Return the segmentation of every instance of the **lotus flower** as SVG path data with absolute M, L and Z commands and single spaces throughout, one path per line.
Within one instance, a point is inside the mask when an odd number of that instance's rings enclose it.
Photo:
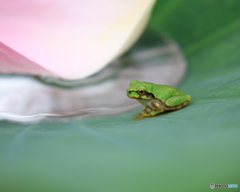
M 41 75 L 48 75 L 68 79 L 77 79 L 86 77 L 99 71 L 129 48 L 137 39 L 143 30 L 146 24 L 155 0 L 62 0 L 0 0 L 0 73 L 19 73 Z

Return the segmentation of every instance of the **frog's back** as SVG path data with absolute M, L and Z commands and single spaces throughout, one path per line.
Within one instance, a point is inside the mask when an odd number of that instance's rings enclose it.
M 184 92 L 173 87 L 168 85 L 162 85 L 154 84 L 153 89 L 152 87 L 153 92 L 152 92 L 156 99 L 157 98 L 163 100 L 161 101 L 166 101 L 168 99 L 173 96 L 182 95 L 187 95 Z

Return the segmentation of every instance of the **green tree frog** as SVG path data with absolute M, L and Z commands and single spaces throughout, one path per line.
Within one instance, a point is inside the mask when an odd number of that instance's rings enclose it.
M 164 111 L 177 110 L 182 108 L 188 104 L 191 100 L 191 96 L 190 96 L 179 90 L 173 87 L 166 85 L 160 85 L 152 83 L 147 82 L 143 82 L 135 80 L 131 80 L 129 88 L 126 90 L 128 98 L 137 99 L 143 106 L 143 107 L 142 111 L 138 114 L 133 116 L 137 121 L 146 117 L 152 117 L 160 114 L 164 112 Z

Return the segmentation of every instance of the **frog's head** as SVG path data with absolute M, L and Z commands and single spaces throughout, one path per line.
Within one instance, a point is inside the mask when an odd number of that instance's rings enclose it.
M 151 87 L 150 83 L 137 81 L 138 80 L 132 80 L 130 83 L 130 85 L 128 89 L 126 90 L 127 94 L 128 97 L 134 99 L 142 99 L 146 100 L 151 98 L 154 96 L 151 93 Z

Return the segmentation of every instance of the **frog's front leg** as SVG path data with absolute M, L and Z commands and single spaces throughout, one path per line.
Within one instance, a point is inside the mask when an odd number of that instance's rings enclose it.
M 158 114 L 163 112 L 164 111 L 162 107 L 159 107 L 161 106 L 157 103 L 152 102 L 151 105 L 152 103 L 153 108 L 151 108 L 147 106 L 143 106 L 143 110 L 138 114 L 137 115 L 133 115 L 133 118 L 135 118 L 135 120 L 140 120 L 146 117 L 152 117 L 158 115 Z
M 143 106 L 141 113 L 140 111 L 139 114 L 131 116 L 136 120 L 140 120 L 147 116 L 152 110 L 151 108 L 147 106 Z

